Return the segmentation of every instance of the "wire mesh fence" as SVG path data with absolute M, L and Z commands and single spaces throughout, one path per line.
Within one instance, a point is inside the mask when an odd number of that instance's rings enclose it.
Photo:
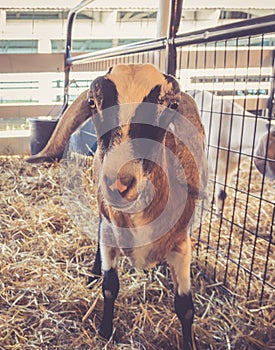
M 270 296 L 275 287 L 271 277 L 274 263 L 274 241 L 272 237 L 274 230 L 274 181 L 267 176 L 262 176 L 255 166 L 254 161 L 257 156 L 257 146 L 274 124 L 274 115 L 271 102 L 274 96 L 274 46 L 265 46 L 265 42 L 272 45 L 272 36 L 268 34 L 257 35 L 186 46 L 179 49 L 177 74 L 183 88 L 193 95 L 198 105 L 206 131 L 208 142 L 208 154 L 211 186 L 211 207 L 199 230 L 194 234 L 199 242 L 196 253 L 199 262 L 210 270 L 214 279 L 221 282 L 232 291 L 238 295 L 263 299 L 264 295 Z

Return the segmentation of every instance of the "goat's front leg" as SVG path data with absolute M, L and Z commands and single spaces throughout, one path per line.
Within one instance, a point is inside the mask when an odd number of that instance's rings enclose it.
M 114 307 L 115 300 L 117 297 L 119 290 L 119 281 L 116 269 L 116 248 L 101 246 L 101 252 L 103 269 L 104 273 L 102 289 L 103 294 L 104 298 L 104 308 L 102 321 L 100 327 L 99 334 L 106 339 L 110 339 L 112 335 L 113 329 Z
M 188 235 L 187 238 L 177 250 L 170 253 L 167 259 L 168 264 L 169 263 L 173 279 L 175 290 L 175 311 L 180 321 L 182 326 L 183 338 L 183 350 L 194 350 L 196 349 L 192 326 L 193 322 L 194 314 L 194 307 L 191 293 L 190 288 L 190 274 L 191 252 L 191 243 L 190 238 Z

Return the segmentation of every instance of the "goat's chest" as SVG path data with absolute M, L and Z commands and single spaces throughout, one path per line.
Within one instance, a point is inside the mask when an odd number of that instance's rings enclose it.
M 133 249 L 129 250 L 125 249 L 122 249 L 122 254 L 128 257 L 132 265 L 136 267 L 145 269 L 153 267 L 160 262 L 166 259 L 169 250 L 167 246 L 164 241 L 162 242 L 156 242 L 145 246 L 137 247 Z
M 186 229 L 179 224 L 176 225 L 172 228 L 164 233 L 160 236 L 161 231 L 156 231 L 150 227 L 149 228 L 138 231 L 134 228 L 125 227 L 119 228 L 104 219 L 101 231 L 101 243 L 106 246 L 113 247 L 123 255 L 128 257 L 132 265 L 138 268 L 149 268 L 153 267 L 160 262 L 166 259 L 170 252 L 176 249 L 176 247 L 181 245 L 182 241 L 186 239 L 187 233 Z

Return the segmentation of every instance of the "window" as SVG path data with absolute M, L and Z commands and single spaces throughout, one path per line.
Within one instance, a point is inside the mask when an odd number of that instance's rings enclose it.
M 141 38 L 139 39 L 119 39 L 118 42 L 119 47 L 121 45 L 125 45 L 138 42 L 142 41 L 149 40 L 148 38 Z
M 37 53 L 38 51 L 38 40 L 0 40 L 0 53 Z
M 27 81 L 0 81 L 0 104 L 5 103 L 21 103 L 38 102 L 38 98 L 37 96 L 39 88 L 39 84 L 38 80 L 31 80 Z
M 51 46 L 52 52 L 56 53 L 57 52 L 65 52 L 65 41 L 63 40 L 51 40 Z
M 89 88 L 91 83 L 91 80 L 83 80 L 79 79 L 77 80 L 73 79 L 71 80 L 70 81 L 70 85 L 71 87 L 80 88 Z M 52 83 L 52 88 L 64 88 L 64 81 L 59 79 L 60 80 L 53 80 Z
M 32 10 L 34 11 L 15 12 L 11 11 L 7 11 L 6 14 L 6 19 L 9 20 L 54 20 L 67 19 L 68 15 L 68 11 L 42 11 Z M 100 20 L 100 15 L 101 15 L 98 11 L 94 19 L 94 13 L 90 11 L 88 12 L 86 11 L 85 13 L 81 13 L 77 14 L 77 19 L 94 20 Z
M 246 12 L 240 11 L 229 11 L 223 10 L 225 11 L 221 11 L 220 18 L 221 19 L 247 19 L 252 18 L 252 14 Z
M 38 89 L 38 81 L 36 80 L 32 80 L 34 81 L 21 81 L 17 82 L 13 81 L 1 81 L 0 84 L 0 90 L 17 90 L 22 89 L 20 90 L 34 89 Z
M 32 10 L 34 11 L 18 12 L 7 11 L 6 15 L 6 19 L 9 20 L 56 20 L 68 18 L 67 17 L 68 12 L 66 11 L 59 12 L 55 11 L 38 11 Z
M 144 11 L 130 11 L 132 12 L 119 11 L 117 17 L 118 15 L 117 20 L 118 22 L 123 21 L 134 21 L 151 20 L 155 20 L 157 17 L 157 11 L 146 12 Z
M 113 46 L 112 43 L 112 39 L 98 39 L 92 40 L 88 39 L 90 40 L 74 40 L 72 44 L 72 50 L 76 52 L 90 52 L 110 48 Z M 53 40 L 51 41 L 52 47 L 52 52 L 64 52 L 65 50 L 65 41 L 63 40 Z

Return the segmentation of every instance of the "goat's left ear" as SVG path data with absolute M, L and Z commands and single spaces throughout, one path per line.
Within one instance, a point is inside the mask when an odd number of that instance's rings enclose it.
M 188 183 L 188 187 L 193 191 L 195 197 L 200 198 L 204 197 L 208 179 L 207 173 L 208 169 L 206 154 L 206 140 L 204 128 L 200 116 L 196 103 L 192 97 L 185 93 L 181 92 L 181 98 L 174 117 L 171 123 L 172 125 L 172 131 L 175 136 L 175 141 L 177 144 L 177 148 L 179 150 L 179 155 L 180 161 L 184 170 L 184 175 L 182 178 L 182 171 L 179 170 L 178 181 L 184 184 Z
M 203 126 L 199 111 L 197 105 L 195 101 L 189 94 L 182 92 L 180 94 L 180 100 L 177 107 L 177 111 L 179 114 L 178 118 L 176 118 L 175 123 L 180 131 L 184 126 L 183 119 L 184 119 L 192 123 L 196 129 L 199 134 L 204 138 L 205 136 L 204 126 Z

